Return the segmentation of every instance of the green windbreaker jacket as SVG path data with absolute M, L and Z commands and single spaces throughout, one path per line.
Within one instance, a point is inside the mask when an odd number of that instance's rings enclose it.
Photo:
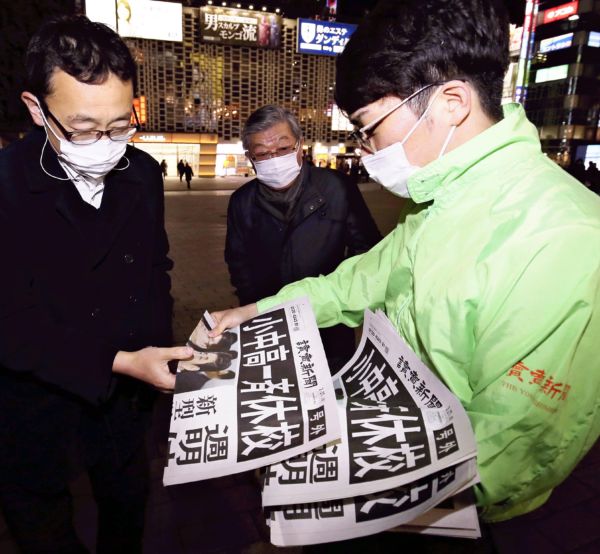
M 308 294 L 320 327 L 341 323 L 358 327 L 366 308 L 382 308 L 409 345 L 460 399 L 472 422 L 478 445 L 478 463 L 482 483 L 475 490 L 484 520 L 498 521 L 531 511 L 542 504 L 599 437 L 600 428 L 600 199 L 542 154 L 537 132 L 518 104 L 506 106 L 504 119 L 463 145 L 417 171 L 407 183 L 414 202 L 407 202 L 396 229 L 367 253 L 346 260 L 331 274 L 294 283 L 258 304 L 261 312 L 283 301 Z

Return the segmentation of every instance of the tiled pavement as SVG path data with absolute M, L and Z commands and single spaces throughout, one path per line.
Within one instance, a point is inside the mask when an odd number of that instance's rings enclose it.
M 268 544 L 259 508 L 259 498 L 253 475 L 242 475 L 167 488 L 161 485 L 163 459 L 170 407 L 170 396 L 161 396 L 148 443 L 151 460 L 152 487 L 147 517 L 145 548 L 146 554 L 262 554 L 276 552 L 287 554 L 301 553 L 302 549 L 278 549 Z M 491 532 L 493 539 L 477 541 L 405 535 L 386 533 L 358 540 L 303 549 L 306 553 L 351 553 L 403 551 L 410 553 L 521 554 L 600 554 L 600 442 L 592 450 L 571 475 L 555 492 L 547 504 L 532 514 L 494 527 Z M 194 179 L 191 193 L 174 178 L 166 182 L 166 218 L 175 268 L 172 273 L 175 312 L 174 327 L 176 340 L 180 343 L 186 339 L 204 309 L 214 310 L 236 305 L 223 258 L 227 202 L 230 194 L 244 179 Z M 81 475 L 72 485 L 77 510 L 76 525 L 83 542 L 93 551 L 95 528 L 95 507 L 87 479 Z M 394 225 L 400 202 L 370 183 L 361 188 L 382 232 L 388 232 Z M 16 550 L 0 515 L 0 554 L 16 554 Z

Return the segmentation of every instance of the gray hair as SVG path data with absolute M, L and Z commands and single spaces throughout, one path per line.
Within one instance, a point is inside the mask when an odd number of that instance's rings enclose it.
M 249 137 L 254 134 L 265 131 L 277 123 L 284 122 L 288 123 L 293 134 L 296 140 L 302 139 L 302 130 L 298 121 L 294 114 L 290 111 L 282 107 L 275 105 L 265 105 L 252 113 L 247 120 L 242 132 L 242 142 L 244 149 L 248 150 L 249 142 Z

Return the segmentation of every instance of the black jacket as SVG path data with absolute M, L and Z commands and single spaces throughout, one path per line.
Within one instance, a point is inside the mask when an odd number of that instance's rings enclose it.
M 255 179 L 245 184 L 231 196 L 228 209 L 225 257 L 233 284 L 241 305 L 251 303 L 276 293 L 285 285 L 306 277 L 312 277 L 332 272 L 345 258 L 367 251 L 382 238 L 356 184 L 341 173 L 304 164 L 301 175 L 301 190 L 294 216 L 287 225 L 263 208 L 258 200 L 259 181 Z
M 52 441 L 68 435 L 68 427 L 77 426 L 80 410 L 110 418 L 112 413 L 121 430 L 114 433 L 125 446 L 131 439 L 126 426 L 132 425 L 129 404 L 114 399 L 126 389 L 132 403 L 136 399 L 138 383 L 112 374 L 112 362 L 118 350 L 134 350 L 151 345 L 170 345 L 172 302 L 170 291 L 168 244 L 164 228 L 162 179 L 159 165 L 143 152 L 128 146 L 126 156 L 131 163 L 124 171 L 113 170 L 106 178 L 102 206 L 99 211 L 84 202 L 72 182 L 57 180 L 46 175 L 40 166 L 40 156 L 45 138 L 44 132 L 37 130 L 0 152 L 0 254 L 2 261 L 0 275 L 0 429 L 0 461 L 44 463 L 53 468 L 52 460 L 38 458 L 48 456 Z M 51 174 L 66 177 L 52 148 L 46 144 L 43 159 L 44 168 Z
M 39 158 L 45 136 L 43 132 L 35 131 L 0 153 L 0 230 L 2 269 L 0 273 L 0 367 L 49 383 L 93 403 L 105 401 L 112 379 L 112 362 L 117 350 L 132 350 L 151 345 L 169 344 L 171 340 L 171 313 L 170 280 L 167 272 L 173 265 L 167 256 L 168 244 L 163 221 L 163 187 L 159 165 L 143 152 L 128 146 L 126 155 L 131 164 L 123 171 L 113 171 L 107 176 L 101 209 L 97 211 L 83 201 L 72 182 L 50 178 L 40 167 Z M 51 147 L 46 145 L 43 165 L 52 175 L 65 176 Z

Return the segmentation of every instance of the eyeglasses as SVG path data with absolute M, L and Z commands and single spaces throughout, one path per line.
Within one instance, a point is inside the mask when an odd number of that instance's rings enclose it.
M 349 135 L 349 139 L 358 143 L 360 148 L 369 152 L 374 152 L 375 150 L 371 143 L 371 138 L 376 127 L 390 115 L 417 95 L 431 87 L 443 84 L 443 82 L 435 82 L 427 85 L 416 91 L 371 122 L 364 126 L 358 129 L 356 129 Z
M 106 135 L 110 140 L 120 142 L 129 140 L 138 130 L 140 126 L 135 108 L 132 108 L 134 116 L 136 121 L 136 125 L 129 125 L 125 127 L 121 127 L 110 129 L 106 131 L 94 130 L 78 131 L 68 132 L 57 118 L 53 115 L 47 107 L 45 110 L 50 119 L 56 124 L 67 141 L 77 145 L 88 145 L 96 142 Z
M 297 152 L 300 143 L 300 139 L 292 146 L 280 147 L 275 150 L 257 154 L 251 154 L 248 150 L 247 153 L 248 157 L 253 161 L 264 161 L 272 158 L 281 157 L 292 153 Z

